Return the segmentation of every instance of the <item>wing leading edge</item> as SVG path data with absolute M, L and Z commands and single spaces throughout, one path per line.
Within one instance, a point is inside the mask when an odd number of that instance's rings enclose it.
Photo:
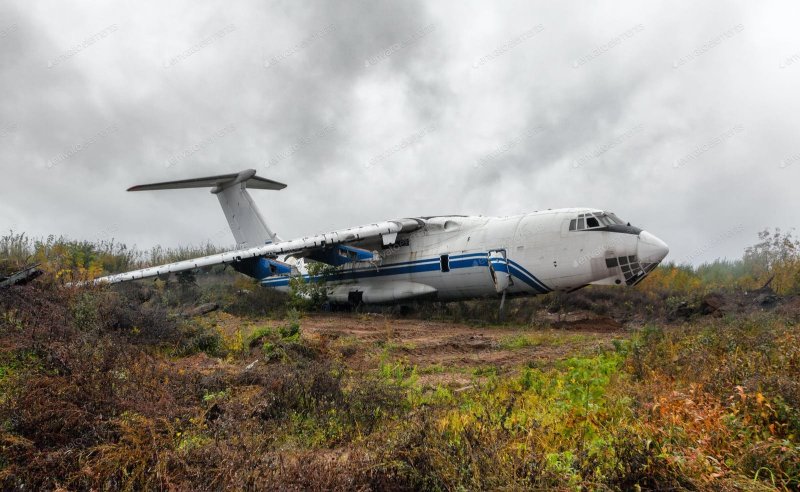
M 400 219 L 402 220 L 385 221 L 373 224 L 335 231 L 314 236 L 212 255 L 147 268 L 98 278 L 92 281 L 96 284 L 107 283 L 116 283 L 154 277 L 161 275 L 221 264 L 229 264 L 249 258 L 264 257 L 272 257 L 280 255 L 293 254 L 300 256 L 306 256 L 330 246 L 380 237 L 389 238 L 392 243 L 399 232 L 411 232 L 422 227 L 419 221 L 411 219 Z

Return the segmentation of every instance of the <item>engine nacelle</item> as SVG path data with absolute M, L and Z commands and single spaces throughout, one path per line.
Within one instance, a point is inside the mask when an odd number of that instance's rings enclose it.
M 233 268 L 237 271 L 244 274 L 257 279 L 261 279 L 278 275 L 286 275 L 293 272 L 292 265 L 274 259 L 262 257 L 257 257 L 253 258 L 246 258 L 232 263 Z
M 374 261 L 376 255 L 371 251 L 351 246 L 343 245 L 337 245 L 320 251 L 316 251 L 308 256 L 310 259 L 331 265 L 338 266 L 353 262 L 366 261 Z

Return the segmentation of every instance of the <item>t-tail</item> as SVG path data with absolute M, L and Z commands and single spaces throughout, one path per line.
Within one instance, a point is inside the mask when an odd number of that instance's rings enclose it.
M 216 194 L 237 244 L 237 249 L 250 248 L 280 241 L 278 237 L 267 225 L 247 189 L 281 190 L 288 185 L 256 176 L 256 170 L 250 169 L 236 174 L 229 174 L 141 185 L 131 187 L 126 191 L 143 191 L 211 187 L 211 193 Z

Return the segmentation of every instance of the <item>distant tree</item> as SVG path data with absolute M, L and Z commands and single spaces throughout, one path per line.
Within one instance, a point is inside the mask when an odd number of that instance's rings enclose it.
M 19 269 L 30 263 L 33 252 L 32 240 L 24 233 L 16 233 L 12 230 L 0 238 L 0 273 L 10 273 Z
M 800 240 L 796 239 L 791 232 L 783 232 L 779 227 L 772 231 L 766 229 L 758 233 L 759 241 L 758 243 L 745 249 L 743 260 L 752 277 L 756 280 L 765 282 L 772 277 L 772 287 L 779 292 L 794 292 L 800 289 Z

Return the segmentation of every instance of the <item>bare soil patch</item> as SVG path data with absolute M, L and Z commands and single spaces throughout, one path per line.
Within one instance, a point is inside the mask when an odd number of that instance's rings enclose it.
M 453 322 L 400 319 L 382 315 L 335 314 L 331 315 L 310 315 L 302 319 L 303 336 L 324 338 L 340 350 L 347 365 L 355 370 L 372 370 L 387 362 L 402 361 L 417 367 L 422 383 L 434 385 L 462 386 L 486 372 L 504 373 L 525 365 L 542 365 L 557 360 L 610 347 L 612 340 L 626 337 L 627 333 L 621 324 L 608 317 L 592 319 L 584 318 L 564 321 L 549 329 L 520 326 L 475 326 Z

